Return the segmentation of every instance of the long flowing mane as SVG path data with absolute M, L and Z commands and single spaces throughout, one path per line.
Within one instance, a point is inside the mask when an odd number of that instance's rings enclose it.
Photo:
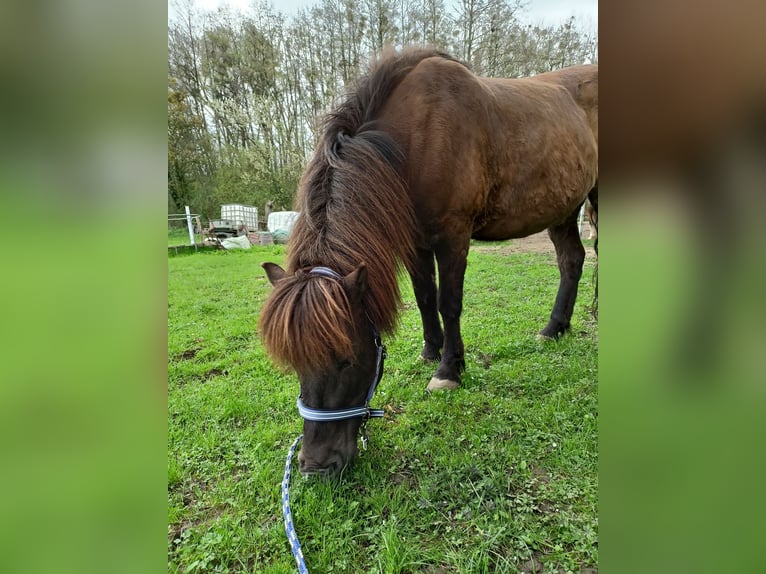
M 398 273 L 411 262 L 414 252 L 416 225 L 412 203 L 403 174 L 406 160 L 399 146 L 376 120 L 386 101 L 405 76 L 422 60 L 436 56 L 453 60 L 450 56 L 434 50 L 412 49 L 399 54 L 388 52 L 380 58 L 335 111 L 327 116 L 317 149 L 301 180 L 295 205 L 299 214 L 288 245 L 287 277 L 275 286 L 261 313 L 260 330 L 267 352 L 278 362 L 299 370 L 328 363 L 336 356 L 347 356 L 352 351 L 349 330 L 352 323 L 349 303 L 341 286 L 331 279 L 312 277 L 301 271 L 312 266 L 326 266 L 345 276 L 364 262 L 368 268 L 368 286 L 364 302 L 369 317 L 381 332 L 391 332 L 395 327 L 401 298 L 398 283 Z

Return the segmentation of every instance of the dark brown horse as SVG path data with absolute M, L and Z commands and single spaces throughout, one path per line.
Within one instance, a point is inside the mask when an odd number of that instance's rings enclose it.
M 555 246 L 561 279 L 553 310 L 541 335 L 555 339 L 569 328 L 585 254 L 578 231 L 578 212 L 587 196 L 597 210 L 598 142 L 598 66 L 579 66 L 524 79 L 477 78 L 465 65 L 442 53 L 420 48 L 382 56 L 339 108 L 329 115 L 318 147 L 301 181 L 295 208 L 301 212 L 289 241 L 287 271 L 272 263 L 263 264 L 274 288 L 262 311 L 259 328 L 267 351 L 275 361 L 295 369 L 300 379 L 302 405 L 317 412 L 363 405 L 380 360 L 375 342 L 377 330 L 388 334 L 395 328 L 400 298 L 396 275 L 403 268 L 410 274 L 423 324 L 423 360 L 440 361 L 427 390 L 457 388 L 464 365 L 464 348 L 460 330 L 464 275 L 470 239 L 497 240 L 523 237 L 547 228 Z M 325 473 L 339 470 L 356 455 L 356 437 L 362 418 L 326 421 L 306 420 L 300 460 L 302 473 Z M 340 274 L 314 271 L 319 266 Z

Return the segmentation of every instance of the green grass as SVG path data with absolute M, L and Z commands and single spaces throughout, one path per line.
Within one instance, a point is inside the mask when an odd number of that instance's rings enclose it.
M 580 572 L 583 567 L 597 567 L 597 327 L 586 309 L 592 295 L 590 267 L 584 273 L 571 333 L 558 342 L 541 342 L 534 337 L 547 320 L 559 279 L 552 255 L 470 253 L 462 323 L 467 368 L 459 391 L 428 395 L 424 389 L 435 367 L 417 361 L 423 335 L 409 282 L 403 281 L 405 302 L 398 333 L 386 341 L 390 356 L 373 405 L 387 408 L 386 418 L 368 423 L 370 443 L 352 468 L 330 482 L 294 476 L 290 494 L 295 522 L 310 572 L 439 573 L 528 572 L 541 564 L 544 572 Z M 296 567 L 283 531 L 279 490 L 287 448 L 303 427 L 294 406 L 298 388 L 296 376 L 276 370 L 267 359 L 256 334 L 257 317 L 269 288 L 259 263 L 284 260 L 284 247 L 271 245 L 244 252 L 216 252 L 169 259 L 169 344 L 168 564 L 170 572 L 237 572 L 292 573 Z
M 171 246 L 185 245 L 189 245 L 189 234 L 188 229 L 184 228 L 168 228 L 168 245 Z M 197 242 L 201 241 L 200 237 L 197 233 L 195 236 L 195 241 Z

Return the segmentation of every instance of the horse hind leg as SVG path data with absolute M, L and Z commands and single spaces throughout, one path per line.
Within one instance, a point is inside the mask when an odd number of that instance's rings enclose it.
M 597 319 L 598 317 L 598 244 L 599 240 L 598 231 L 598 185 L 596 184 L 589 194 L 588 198 L 593 208 L 594 215 L 591 219 L 592 224 L 595 228 L 595 235 L 594 250 L 596 254 L 596 261 L 593 273 L 594 279 L 594 291 L 593 302 L 591 308 L 592 315 Z
M 597 183 L 589 193 L 588 199 L 593 209 L 593 216 L 591 217 L 589 222 L 595 231 L 595 237 L 594 250 L 598 256 L 598 187 Z
M 556 339 L 569 329 L 585 257 L 585 250 L 581 242 L 577 220 L 579 212 L 579 207 L 563 224 L 549 228 L 549 235 L 554 244 L 560 275 L 559 287 L 549 322 L 540 333 L 543 338 Z

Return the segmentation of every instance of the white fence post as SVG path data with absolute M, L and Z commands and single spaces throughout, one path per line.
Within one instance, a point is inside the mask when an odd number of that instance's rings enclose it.
M 185 206 L 186 217 L 189 235 L 190 241 L 190 245 L 195 245 L 195 241 L 192 220 L 189 205 Z

